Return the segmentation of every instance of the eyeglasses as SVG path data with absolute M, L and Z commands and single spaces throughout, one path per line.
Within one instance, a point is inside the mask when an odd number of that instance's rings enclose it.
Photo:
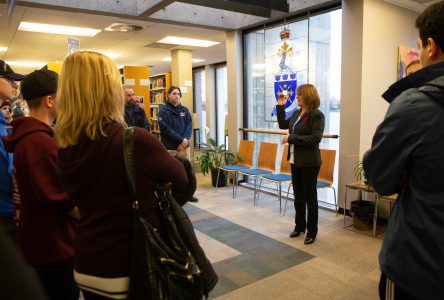
M 2 78 L 6 80 L 9 84 L 14 85 L 14 80 L 13 79 L 1 76 L 0 77 L 1 78 Z

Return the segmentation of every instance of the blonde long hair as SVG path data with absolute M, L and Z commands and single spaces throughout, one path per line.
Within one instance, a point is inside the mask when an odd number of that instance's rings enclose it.
M 87 51 L 79 51 L 68 56 L 65 60 L 62 67 L 57 94 L 57 104 L 58 112 L 55 132 L 58 144 L 61 148 L 65 148 L 77 144 L 80 134 L 84 132 L 92 141 L 101 136 L 105 136 L 104 129 L 104 125 L 110 121 L 116 121 L 125 125 L 123 117 L 124 105 L 123 91 L 120 78 L 116 67 L 112 60 L 106 56 L 97 52 Z

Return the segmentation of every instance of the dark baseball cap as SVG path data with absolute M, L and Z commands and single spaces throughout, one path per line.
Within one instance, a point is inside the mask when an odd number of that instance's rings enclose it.
M 0 77 L 4 77 L 18 81 L 21 81 L 25 76 L 21 74 L 15 73 L 12 69 L 5 61 L 1 60 L 0 61 Z
M 58 84 L 58 75 L 56 72 L 49 70 L 36 70 L 26 76 L 22 81 L 20 85 L 20 89 L 24 99 L 27 100 L 31 100 L 56 93 Z

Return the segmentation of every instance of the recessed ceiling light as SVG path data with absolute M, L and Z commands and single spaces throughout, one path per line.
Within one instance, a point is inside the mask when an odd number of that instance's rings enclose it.
M 0 46 L 0 52 L 5 52 L 8 48 L 9 47 Z
M 66 26 L 46 24 L 41 23 L 21 22 L 18 30 L 35 32 L 66 35 L 79 36 L 86 36 L 90 37 L 94 36 L 102 30 L 98 29 L 80 27 Z
M 206 60 L 200 59 L 194 59 L 193 57 L 192 61 L 193 63 L 197 63 L 205 61 Z M 162 59 L 161 60 L 161 61 L 170 62 L 172 61 L 172 58 L 170 57 L 166 57 Z
M 220 44 L 220 42 L 216 42 L 212 41 L 195 39 L 186 38 L 170 36 L 168 36 L 156 42 L 160 43 L 171 44 L 188 46 L 201 47 L 207 47 L 212 46 L 218 44 Z
M 23 67 L 29 67 L 40 68 L 46 65 L 48 63 L 44 62 L 22 61 L 7 61 L 7 64 L 14 66 Z

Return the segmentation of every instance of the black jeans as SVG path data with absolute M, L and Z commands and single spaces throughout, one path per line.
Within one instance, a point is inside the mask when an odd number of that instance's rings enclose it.
M 79 296 L 79 290 L 77 285 L 74 280 L 74 259 L 70 259 L 64 261 L 42 266 L 33 266 L 36 271 L 39 279 L 47 295 L 49 300 L 78 300 Z
M 295 223 L 295 230 L 302 232 L 307 231 L 307 237 L 316 238 L 317 233 L 318 215 L 317 188 L 316 187 L 317 179 L 320 167 L 306 167 L 300 168 L 292 164 L 291 166 L 293 190 L 295 199 L 294 204 L 296 212 Z M 306 221 L 306 207 L 308 212 L 308 217 Z
M 419 299 L 413 297 L 393 283 L 394 287 L 392 296 L 386 298 L 386 296 L 387 276 L 381 272 L 381 276 L 379 284 L 379 291 L 380 299 L 383 300 L 392 300 L 390 299 L 399 300 L 417 300 Z
M 16 232 L 14 216 L 0 216 L 0 226 L 2 226 L 4 230 L 11 239 L 12 240 L 15 242 L 16 240 L 15 232 Z

